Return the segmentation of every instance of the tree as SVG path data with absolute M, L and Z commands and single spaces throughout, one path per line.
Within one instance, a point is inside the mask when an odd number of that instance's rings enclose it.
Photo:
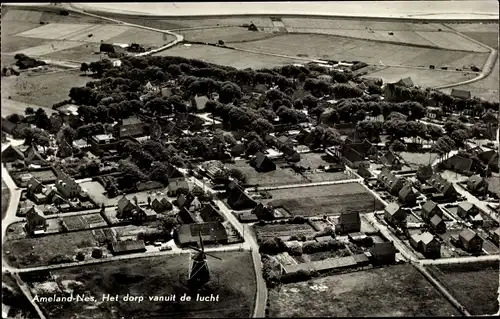
M 229 170 L 229 175 L 237 180 L 240 184 L 244 184 L 246 183 L 247 179 L 246 175 L 240 170 L 236 168 L 234 168 Z
M 77 253 L 76 258 L 79 261 L 84 261 L 85 259 L 85 255 L 84 253 L 80 251 L 80 252 Z
M 5 118 L 9 121 L 16 124 L 21 122 L 24 118 L 23 116 L 16 113 L 14 113 L 9 115 Z
M 25 114 L 27 115 L 31 115 L 35 114 L 35 112 L 33 108 L 31 107 L 27 107 L 25 110 Z
M 88 64 L 84 62 L 84 63 L 81 64 L 80 70 L 81 72 L 85 72 L 85 73 L 89 70 L 89 66 Z
M 390 147 L 392 151 L 397 152 L 402 152 L 406 151 L 407 148 L 405 144 L 399 140 L 395 140 L 391 145 Z
M 155 162 L 152 164 L 153 168 L 149 176 L 150 180 L 158 181 L 164 184 L 164 185 L 168 185 L 169 182 L 168 177 L 168 166 L 160 162 Z

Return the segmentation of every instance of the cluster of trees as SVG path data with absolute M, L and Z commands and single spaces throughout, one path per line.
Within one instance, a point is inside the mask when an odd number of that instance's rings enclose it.
M 24 54 L 20 53 L 19 53 L 14 56 L 16 60 L 15 65 L 19 67 L 21 69 L 27 69 L 45 65 L 47 64 L 43 61 L 34 59 L 34 58 L 29 57 Z

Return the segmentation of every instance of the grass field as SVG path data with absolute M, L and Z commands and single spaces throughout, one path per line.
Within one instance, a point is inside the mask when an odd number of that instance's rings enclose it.
M 226 43 L 234 43 L 251 41 L 269 38 L 275 36 L 271 33 L 249 31 L 247 28 L 239 27 L 217 27 L 215 28 L 209 28 L 197 30 L 193 30 L 179 31 L 178 33 L 184 36 L 185 40 L 190 41 L 201 41 L 211 43 L 216 43 L 220 40 L 222 40 Z
M 476 53 L 425 48 L 415 47 L 333 36 L 314 34 L 287 34 L 268 39 L 246 43 L 235 44 L 234 47 L 258 50 L 271 53 L 284 54 L 291 56 L 306 55 L 310 57 L 340 60 L 358 60 L 373 64 L 382 64 L 390 66 L 415 66 L 428 67 L 431 63 L 437 67 L 446 66 L 450 68 L 461 68 L 465 65 L 474 64 L 482 67 L 488 56 L 488 53 Z
M 400 152 L 398 155 L 411 167 L 415 169 L 416 169 L 421 166 L 432 164 L 437 158 L 438 157 L 437 153 L 416 153 L 404 152 Z
M 456 316 L 461 315 L 413 266 L 406 264 L 321 278 L 303 282 L 284 285 L 279 291 L 275 289 L 269 291 L 270 309 L 269 317 L 387 317 L 424 316 Z
M 293 215 L 313 216 L 334 215 L 338 215 L 344 211 L 351 210 L 363 212 L 373 211 L 375 204 L 375 209 L 379 209 L 383 208 L 382 204 L 377 201 L 363 186 L 358 183 L 343 184 L 285 189 L 271 190 L 272 199 L 266 201 L 275 207 L 283 207 Z
M 498 300 L 499 278 L 499 261 L 494 262 L 486 262 L 465 264 L 445 265 L 437 265 L 428 268 L 437 280 L 441 282 L 454 297 L 473 315 L 491 315 L 497 313 L 499 309 Z
M 476 73 L 468 72 L 460 72 L 436 70 L 417 69 L 411 68 L 389 67 L 382 70 L 371 73 L 366 76 L 380 78 L 386 83 L 396 82 L 401 79 L 407 77 L 411 77 L 416 86 L 431 87 L 455 83 L 471 79 L 476 77 Z
M 2 97 L 11 96 L 12 100 L 18 101 L 51 108 L 55 103 L 67 100 L 70 89 L 73 87 L 85 86 L 88 81 L 92 80 L 90 77 L 82 76 L 80 70 L 66 70 L 61 72 L 31 76 L 26 76 L 24 73 L 17 77 L 2 77 Z
M 193 45 L 191 46 L 179 45 L 161 52 L 155 55 L 164 56 L 182 56 L 186 58 L 190 58 L 199 59 L 208 62 L 223 65 L 231 66 L 239 69 L 252 68 L 258 69 L 263 68 L 270 68 L 278 66 L 282 66 L 295 63 L 303 63 L 303 60 L 298 60 L 253 53 L 244 52 L 218 47 L 202 45 Z
M 62 255 L 75 256 L 77 251 L 81 249 L 89 249 L 98 245 L 91 230 L 78 232 L 63 234 L 50 235 L 37 238 L 27 238 L 10 240 L 8 237 L 4 245 L 4 251 L 11 251 L 7 258 L 6 258 L 10 265 L 21 268 L 33 267 L 47 265 L 54 256 Z
M 164 256 L 112 262 L 95 266 L 77 267 L 54 271 L 51 273 L 64 283 L 73 283 L 74 293 L 83 293 L 96 297 L 96 302 L 46 303 L 41 304 L 46 315 L 51 318 L 86 318 L 105 319 L 113 317 L 122 318 L 167 318 L 186 317 L 193 318 L 226 317 L 242 318 L 251 316 L 256 289 L 254 272 L 251 257 L 248 252 L 234 252 L 222 253 L 218 252 L 213 254 L 223 259 L 219 260 L 212 258 L 208 260 L 211 276 L 209 283 L 199 291 L 199 295 L 206 296 L 211 294 L 219 295 L 219 302 L 178 302 L 179 298 L 189 290 L 183 285 L 187 278 L 190 261 L 187 254 Z M 176 294 L 176 302 L 159 302 L 149 301 L 149 296 L 168 296 Z M 145 297 L 144 302 L 125 302 L 122 297 L 128 294 Z M 119 295 L 119 302 L 103 302 L 102 298 L 104 294 Z M 54 293 L 61 293 L 56 285 L 50 285 L 56 288 L 54 292 L 44 292 L 49 297 Z M 49 281 L 43 285 L 48 286 L 54 281 Z

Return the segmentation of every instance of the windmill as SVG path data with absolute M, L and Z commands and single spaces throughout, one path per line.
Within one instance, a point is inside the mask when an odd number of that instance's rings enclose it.
M 198 251 L 198 254 L 193 258 L 193 262 L 191 266 L 190 271 L 188 278 L 188 284 L 189 288 L 195 291 L 200 288 L 210 280 L 210 274 L 206 259 L 207 255 L 214 258 L 221 260 L 221 258 L 215 256 L 204 252 L 204 247 L 201 232 L 199 232 L 200 247 L 201 249 L 194 247 L 189 247 L 192 249 Z

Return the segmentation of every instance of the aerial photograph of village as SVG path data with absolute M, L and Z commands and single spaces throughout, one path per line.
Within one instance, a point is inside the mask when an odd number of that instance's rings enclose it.
M 1 10 L 2 319 L 136 319 L 159 318 L 400 317 L 500 316 L 499 31 L 499 4 L 497 0 L 455 1 L 222 2 L 74 3 L 2 3 Z

